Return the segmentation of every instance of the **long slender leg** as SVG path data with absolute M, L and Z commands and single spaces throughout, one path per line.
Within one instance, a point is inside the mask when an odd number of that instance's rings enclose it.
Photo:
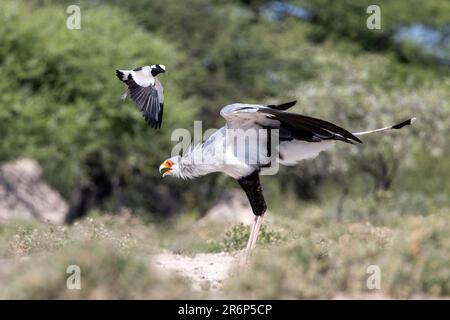
M 255 216 L 255 218 L 252 224 L 249 237 L 246 248 L 244 253 L 244 257 L 240 259 L 240 265 L 243 266 L 248 262 L 250 254 L 252 244 L 258 219 L 257 220 L 257 216 Z
M 257 216 L 257 219 L 255 229 L 255 234 L 252 240 L 252 243 L 250 248 L 251 252 L 256 246 L 257 239 L 259 232 L 261 226 L 263 221 L 264 215 L 265 214 L 261 214 L 263 215 Z
M 257 237 L 262 220 L 262 216 L 266 211 L 267 208 L 262 191 L 259 179 L 259 170 L 256 170 L 249 175 L 241 178 L 238 181 L 241 186 L 245 192 L 247 196 L 251 206 L 252 210 L 256 217 L 254 223 L 252 227 L 250 236 L 249 240 L 245 254 L 245 262 L 248 262 L 252 250 L 256 244 Z M 242 259 L 241 264 L 242 266 Z
M 254 221 L 253 221 L 249 237 L 248 242 L 246 248 L 246 253 L 250 250 L 251 250 L 252 243 L 255 231 L 257 224 L 257 216 L 255 216 Z
M 253 249 L 255 248 L 258 235 L 263 219 L 263 215 L 258 215 L 260 216 L 255 216 L 255 218 L 250 235 L 245 254 L 245 259 L 243 262 L 241 259 L 241 265 L 244 265 L 248 263 L 250 259 Z

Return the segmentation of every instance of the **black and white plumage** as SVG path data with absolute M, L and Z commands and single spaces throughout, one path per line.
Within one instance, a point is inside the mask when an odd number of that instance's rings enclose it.
M 246 251 L 246 261 L 256 242 L 257 234 L 267 207 L 262 191 L 259 176 L 260 171 L 276 162 L 283 165 L 294 165 L 303 159 L 314 158 L 321 152 L 334 146 L 336 142 L 340 141 L 351 144 L 362 142 L 358 137 L 367 134 L 394 129 L 399 129 L 414 122 L 415 118 L 409 119 L 393 126 L 368 131 L 352 133 L 345 129 L 327 121 L 319 119 L 285 111 L 294 105 L 296 101 L 283 104 L 265 106 L 261 105 L 235 103 L 222 108 L 220 114 L 226 121 L 226 125 L 213 134 L 202 144 L 192 147 L 182 156 L 175 156 L 165 161 L 160 167 L 160 171 L 164 176 L 169 175 L 185 179 L 189 179 L 215 172 L 222 172 L 236 179 L 247 195 L 255 217 Z M 253 131 L 257 132 L 255 143 L 247 145 L 246 141 L 241 139 L 241 145 L 235 143 L 236 137 L 241 137 Z M 274 139 L 277 150 L 272 150 Z M 273 135 L 274 129 L 278 135 Z
M 151 127 L 157 129 L 161 127 L 163 115 L 164 101 L 164 89 L 160 82 L 156 77 L 159 74 L 165 72 L 165 66 L 157 63 L 156 65 L 146 66 L 131 70 L 116 70 L 117 77 L 129 87 L 123 97 L 126 98 L 127 93 L 129 92 L 132 99 L 138 107 L 146 121 Z

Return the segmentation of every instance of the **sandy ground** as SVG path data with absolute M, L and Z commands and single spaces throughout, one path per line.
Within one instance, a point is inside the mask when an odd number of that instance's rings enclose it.
M 197 291 L 205 290 L 210 291 L 212 298 L 221 298 L 221 290 L 226 279 L 230 277 L 232 269 L 238 266 L 241 252 L 232 254 L 226 253 L 200 253 L 193 256 L 188 256 L 172 253 L 167 251 L 153 257 L 151 261 L 152 266 L 164 273 L 174 273 L 186 278 L 192 282 L 192 288 Z M 332 299 L 342 300 L 353 299 L 392 299 L 378 291 L 373 293 L 362 293 L 354 295 L 349 295 L 345 293 L 337 293 Z
M 209 290 L 212 292 L 219 293 L 224 281 L 229 277 L 232 268 L 236 266 L 239 260 L 239 254 L 219 253 L 202 253 L 191 256 L 185 256 L 168 252 L 164 252 L 153 257 L 152 264 L 155 268 L 164 272 L 173 272 L 192 281 L 193 290 Z

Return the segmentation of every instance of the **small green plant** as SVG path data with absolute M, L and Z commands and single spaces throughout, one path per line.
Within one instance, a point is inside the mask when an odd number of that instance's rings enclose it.
M 223 235 L 220 240 L 210 240 L 209 242 L 213 251 L 221 251 L 230 252 L 243 249 L 247 243 L 250 233 L 250 228 L 242 223 L 235 225 L 226 231 Z M 259 233 L 257 243 L 261 245 L 272 244 L 283 242 L 287 239 L 282 234 L 280 231 L 274 230 L 267 230 L 266 226 L 262 225 Z

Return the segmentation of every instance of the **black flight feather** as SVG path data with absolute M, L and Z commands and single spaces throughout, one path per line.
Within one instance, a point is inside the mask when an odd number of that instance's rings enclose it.
M 288 109 L 295 105 L 297 102 L 297 100 L 295 100 L 293 101 L 277 105 L 268 105 L 266 106 L 272 109 L 278 110 L 282 110 L 283 111 Z

